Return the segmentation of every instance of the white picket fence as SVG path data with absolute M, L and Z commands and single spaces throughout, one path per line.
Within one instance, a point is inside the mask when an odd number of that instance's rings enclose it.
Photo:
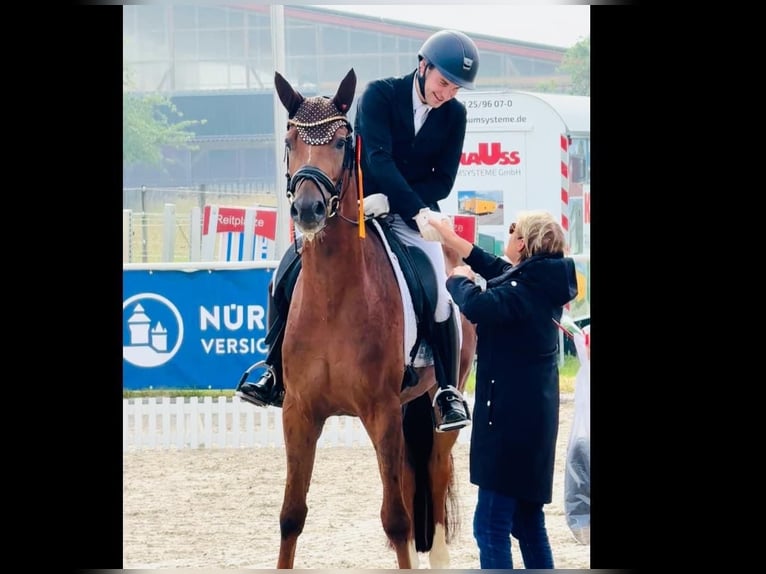
M 284 447 L 281 409 L 273 407 L 256 407 L 235 397 L 219 397 L 215 400 L 211 397 L 153 397 L 151 398 L 123 399 L 123 451 L 150 449 Z M 367 446 L 372 443 L 358 417 L 335 416 L 328 419 L 318 442 L 318 447 Z M 458 443 L 468 443 L 470 439 L 470 427 L 460 431 Z M 467 397 L 470 405 L 472 397 Z

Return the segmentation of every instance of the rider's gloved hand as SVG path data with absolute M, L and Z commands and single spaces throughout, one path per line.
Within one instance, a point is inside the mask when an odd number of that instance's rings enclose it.
M 431 219 L 437 216 L 428 208 L 426 207 L 421 209 L 414 218 L 417 224 L 419 231 L 424 239 L 430 241 L 441 241 L 441 235 L 430 223 Z

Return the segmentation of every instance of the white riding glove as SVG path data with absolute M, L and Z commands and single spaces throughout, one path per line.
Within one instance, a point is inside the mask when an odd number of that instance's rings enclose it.
M 432 212 L 428 207 L 422 208 L 414 218 L 418 226 L 419 231 L 424 239 L 430 241 L 441 241 L 442 239 L 441 235 L 438 230 L 433 227 L 430 223 L 431 218 L 444 218 L 447 216 L 441 216 L 440 214 Z

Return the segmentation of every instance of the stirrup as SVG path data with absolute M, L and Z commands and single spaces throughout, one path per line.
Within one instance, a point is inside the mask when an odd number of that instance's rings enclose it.
M 238 392 L 242 386 L 246 381 L 252 371 L 257 368 L 267 364 L 266 361 L 260 361 L 255 363 L 245 370 L 240 379 L 235 389 L 235 392 Z
M 471 424 L 471 418 L 468 403 L 458 389 L 453 386 L 448 386 L 445 388 L 440 388 L 434 396 L 432 403 L 432 417 L 434 417 L 434 423 L 436 432 L 440 433 L 455 430 L 459 430 Z M 437 405 L 437 398 L 444 392 L 453 393 L 454 397 L 462 403 L 463 409 L 465 414 L 465 418 L 460 420 L 446 423 L 442 418 L 442 422 L 437 423 L 435 416 L 435 409 Z M 441 405 L 438 405 L 440 410 L 440 419 L 443 415 Z

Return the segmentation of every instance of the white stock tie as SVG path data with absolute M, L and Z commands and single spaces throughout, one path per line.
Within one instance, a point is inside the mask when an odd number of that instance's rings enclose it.
M 419 107 L 415 110 L 414 121 L 414 129 L 416 136 L 425 121 L 428 112 L 430 108 L 424 105 Z

